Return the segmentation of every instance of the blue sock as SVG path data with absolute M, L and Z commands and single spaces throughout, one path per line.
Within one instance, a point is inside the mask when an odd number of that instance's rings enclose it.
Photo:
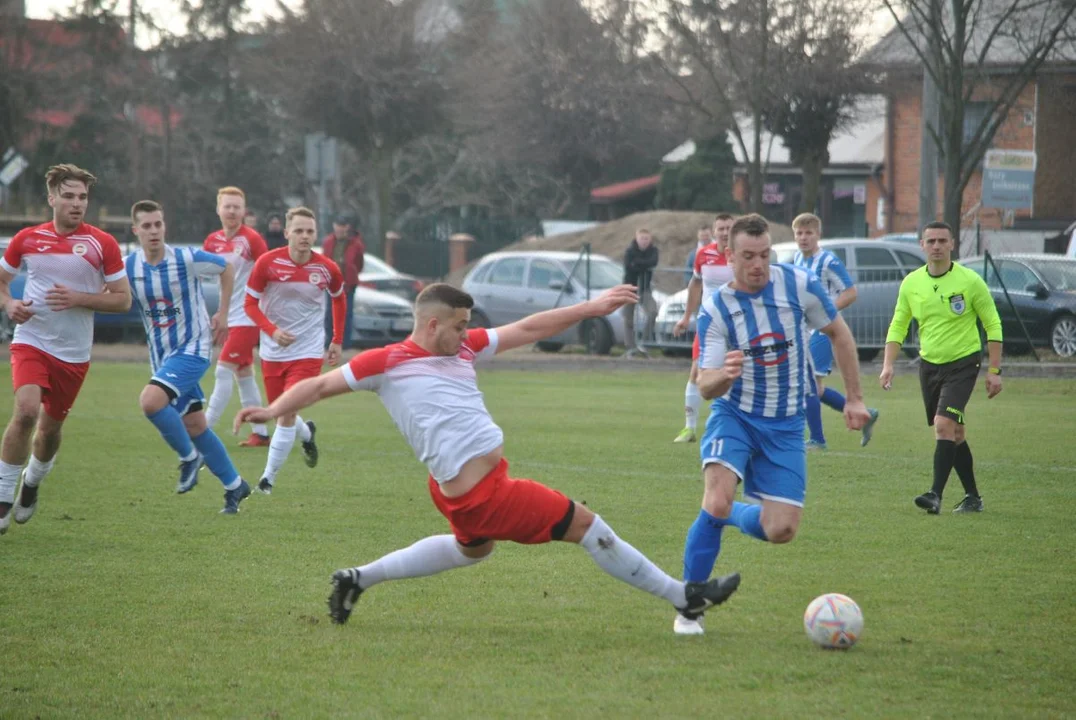
M 222 483 L 226 490 L 238 485 L 239 474 L 220 439 L 211 429 L 207 429 L 205 432 L 193 439 L 194 445 L 202 455 L 208 468 Z
M 683 577 L 686 582 L 704 582 L 709 579 L 721 547 L 721 537 L 724 527 L 728 521 L 711 515 L 702 508 L 688 532 L 685 544 Z
M 839 412 L 843 412 L 846 400 L 844 396 L 838 391 L 832 388 L 826 387 L 823 391 L 821 402 Z
M 761 505 L 738 502 L 734 502 L 730 516 L 729 523 L 739 528 L 742 533 L 756 538 L 763 541 L 769 541 L 761 525 L 760 518 L 762 509 Z
M 147 419 L 156 427 L 162 437 L 181 459 L 188 459 L 194 454 L 191 440 L 181 417 L 176 409 L 170 405 L 166 406 L 152 415 L 147 415 Z
M 825 444 L 825 439 L 822 421 L 821 410 L 821 402 L 816 394 L 811 394 L 806 397 L 806 418 L 809 431 L 810 439 L 819 443 Z

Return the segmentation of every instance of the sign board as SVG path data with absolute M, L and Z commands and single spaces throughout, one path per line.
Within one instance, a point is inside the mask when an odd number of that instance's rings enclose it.
M 765 183 L 763 186 L 762 200 L 764 204 L 773 205 L 783 204 L 785 200 L 785 194 L 782 192 L 780 183 Z
M 1034 151 L 1001 150 L 992 149 L 987 151 L 984 161 L 981 204 L 985 207 L 1013 210 L 1032 209 L 1036 162 L 1036 155 Z
M 18 152 L 13 153 L 9 150 L 4 156 L 5 161 L 2 168 L 0 168 L 0 184 L 6 186 L 10 186 L 22 173 L 29 165 L 29 162 Z
M 322 133 L 312 133 L 305 136 L 305 168 L 307 180 L 312 183 L 335 180 L 337 171 L 337 142 L 335 138 L 327 137 Z
M 854 185 L 853 196 L 853 202 L 857 205 L 866 205 L 866 186 L 861 184 Z

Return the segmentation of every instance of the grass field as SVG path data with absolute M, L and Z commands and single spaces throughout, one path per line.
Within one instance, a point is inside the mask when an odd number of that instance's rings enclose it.
M 927 488 L 933 448 L 913 376 L 899 376 L 893 393 L 869 392 L 883 413 L 875 440 L 865 451 L 827 410 L 831 451 L 811 458 L 806 518 L 794 543 L 776 548 L 728 531 L 717 571 L 743 573 L 740 593 L 709 616 L 704 638 L 674 637 L 670 608 L 605 576 L 580 548 L 502 546 L 484 564 L 430 578 L 379 586 L 365 595 L 347 627 L 331 626 L 324 611 L 330 573 L 447 529 L 428 498 L 424 473 L 373 394 L 338 398 L 305 414 L 318 422 L 322 464 L 308 471 L 295 450 L 271 497 L 251 496 L 239 517 L 221 517 L 222 491 L 208 471 L 190 496 L 174 496 L 175 460 L 136 408 L 144 366 L 96 364 L 65 430 L 65 442 L 34 519 L 0 537 L 0 717 L 669 717 L 1059 717 L 1076 714 L 1074 506 L 1076 382 L 1006 379 L 1005 393 L 988 404 L 980 386 L 968 414 L 985 514 L 927 516 L 913 507 L 912 498 Z M 619 534 L 678 576 L 685 531 L 697 513 L 700 492 L 697 447 L 670 444 L 682 421 L 683 376 L 671 373 L 531 373 L 487 370 L 480 376 L 489 409 L 505 431 L 513 475 L 543 480 L 597 510 Z M 829 591 L 849 593 L 864 610 L 867 625 L 860 643 L 849 652 L 819 651 L 804 636 L 801 613 L 814 596 Z M 232 457 L 252 482 L 264 464 L 264 450 L 236 449 Z M 944 502 L 948 510 L 962 497 L 955 475 Z M 0 416 L 10 415 L 11 394 L 0 392 Z

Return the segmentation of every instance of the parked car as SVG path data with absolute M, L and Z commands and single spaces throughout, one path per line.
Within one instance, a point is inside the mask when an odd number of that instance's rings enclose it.
M 997 306 L 1002 322 L 1005 347 L 1015 352 L 1027 352 L 1028 342 L 1020 323 L 1021 319 L 1034 347 L 1045 347 L 1062 357 L 1076 356 L 1076 260 L 1057 255 L 1013 254 L 991 255 L 996 271 L 992 267 L 986 268 L 983 257 L 974 257 L 961 261 L 962 265 L 974 270 L 985 279 Z
M 872 361 L 885 346 L 885 339 L 895 306 L 901 281 L 910 272 L 924 265 L 927 260 L 921 249 L 909 243 L 856 238 L 852 239 L 833 239 L 820 241 L 819 246 L 834 253 L 844 264 L 858 289 L 858 300 L 842 314 L 856 338 L 860 361 L 867 362 Z M 681 318 L 686 307 L 687 293 L 686 289 L 671 296 L 659 309 L 656 334 L 660 346 L 669 349 L 689 347 L 695 332 L 693 319 L 686 334 L 678 338 L 672 335 L 673 326 Z M 798 248 L 794 242 L 774 244 L 771 258 L 773 262 L 791 263 Z M 917 354 L 918 341 L 913 326 L 905 345 L 905 353 L 912 356 Z
M 479 327 L 491 327 L 511 323 L 536 312 L 579 303 L 587 298 L 588 263 L 577 252 L 537 251 L 494 252 L 483 257 L 464 279 L 462 288 L 475 298 L 475 306 L 472 312 L 472 325 Z M 609 354 L 613 345 L 623 345 L 625 341 L 625 325 L 623 315 L 619 310 L 604 317 L 587 321 L 536 345 L 541 350 L 555 352 L 569 344 L 581 344 L 594 354 Z M 589 292 L 595 294 L 621 283 L 623 278 L 623 266 L 603 255 L 591 254 L 589 258 Z M 636 324 L 645 323 L 645 316 L 641 307 L 637 307 Z M 655 303 L 661 303 L 666 298 L 664 293 L 654 291 Z
M 364 267 L 359 276 L 360 285 L 375 290 L 398 296 L 412 302 L 424 287 L 424 283 L 413 275 L 400 272 L 375 255 L 367 253 L 364 256 Z

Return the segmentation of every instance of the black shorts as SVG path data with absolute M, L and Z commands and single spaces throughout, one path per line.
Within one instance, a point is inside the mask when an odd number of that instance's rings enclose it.
M 937 364 L 921 361 L 919 375 L 928 424 L 932 426 L 937 415 L 947 417 L 962 425 L 964 424 L 964 412 L 973 392 L 981 366 L 981 353 L 976 353 L 949 363 Z

